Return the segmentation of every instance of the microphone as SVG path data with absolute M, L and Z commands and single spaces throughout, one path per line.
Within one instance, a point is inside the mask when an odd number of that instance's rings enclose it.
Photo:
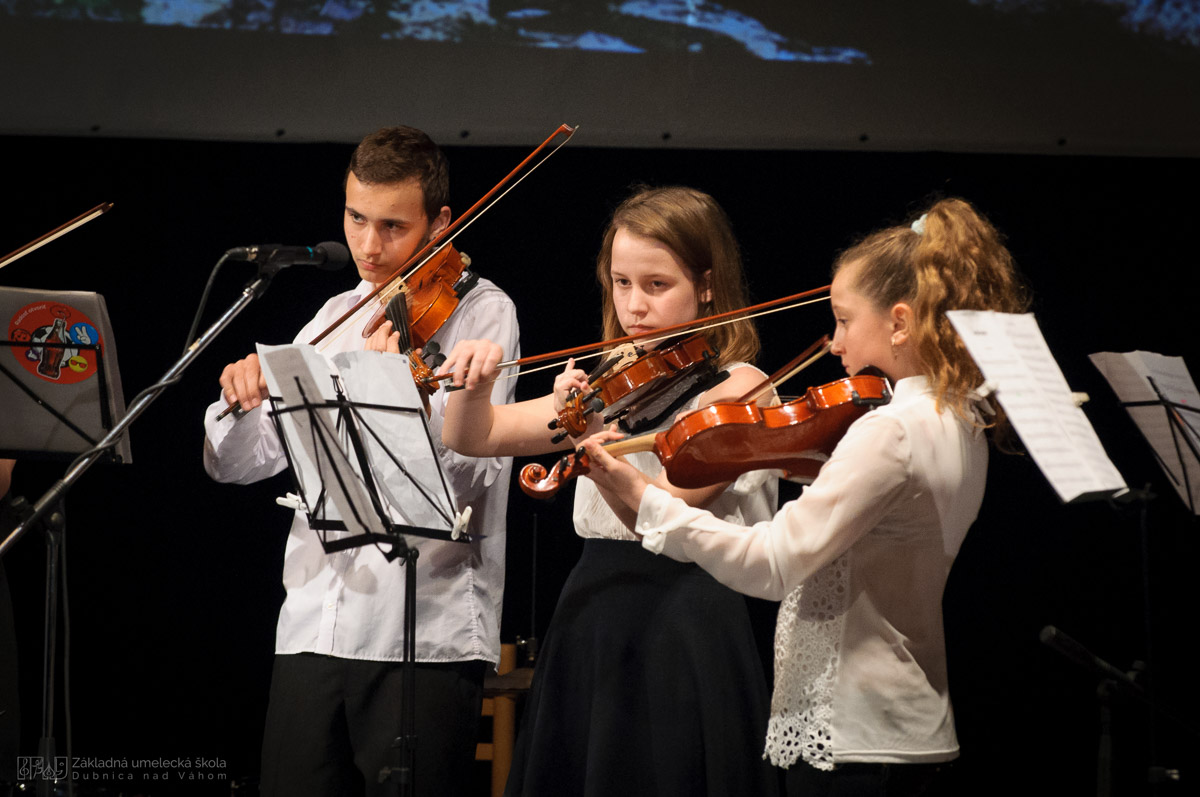
M 314 266 L 324 270 L 340 270 L 350 261 L 350 254 L 346 246 L 337 242 L 327 241 L 313 247 L 303 246 L 289 246 L 273 244 L 234 248 L 227 251 L 226 256 L 232 260 L 258 263 L 280 269 L 295 265 L 303 265 Z

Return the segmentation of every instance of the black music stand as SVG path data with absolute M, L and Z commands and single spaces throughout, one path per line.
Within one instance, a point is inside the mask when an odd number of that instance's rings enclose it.
M 407 542 L 406 535 L 461 542 L 473 540 L 464 530 L 471 512 L 458 512 L 424 416 L 406 357 L 365 351 L 342 353 L 331 358 L 337 373 L 330 374 L 329 363 L 310 346 L 259 347 L 272 407 L 270 415 L 276 425 L 296 491 L 279 502 L 304 513 L 327 554 L 361 546 L 375 546 L 388 561 L 403 560 L 405 566 L 404 647 L 404 710 L 401 718 L 398 763 L 379 772 L 380 781 L 396 779 L 402 796 L 413 793 L 415 781 L 415 750 L 416 564 L 418 549 Z M 403 461 L 384 441 L 404 449 Z
M 1135 351 L 1123 353 L 1103 352 L 1088 357 L 1104 376 L 1151 449 L 1153 455 L 1177 492 L 1194 516 L 1200 508 L 1200 394 L 1182 358 L 1166 356 L 1151 352 Z
M 1165 356 L 1150 352 L 1136 351 L 1124 353 L 1102 352 L 1088 357 L 1102 374 L 1141 433 L 1153 456 L 1192 515 L 1197 514 L 1197 476 L 1200 472 L 1200 434 L 1197 430 L 1198 408 L 1184 402 L 1197 400 L 1197 388 L 1181 358 Z M 1146 647 L 1142 692 L 1136 694 L 1150 706 L 1149 743 L 1151 765 L 1147 773 L 1147 782 L 1152 785 L 1181 782 L 1188 773 L 1159 765 L 1156 727 L 1159 716 L 1172 719 L 1180 727 L 1196 732 L 1188 723 L 1166 711 L 1156 699 L 1153 677 L 1155 673 L 1151 595 L 1151 554 L 1148 518 L 1149 502 L 1157 497 L 1148 487 L 1127 499 L 1138 504 L 1141 554 L 1143 605 Z M 1126 687 L 1120 680 L 1109 677 L 1101 682 L 1102 721 L 1107 721 L 1107 686 Z M 1098 779 L 1098 795 L 1111 792 L 1111 776 L 1102 772 Z
M 62 310 L 79 310 L 65 301 L 95 302 L 94 310 L 82 321 L 89 336 L 103 349 L 107 340 L 108 356 L 97 370 L 105 375 L 105 393 L 93 403 L 108 407 L 110 426 L 99 441 L 81 450 L 64 473 L 33 505 L 18 505 L 19 523 L 0 540 L 0 558 L 30 529 L 44 524 L 48 528 L 64 526 L 62 504 L 68 491 L 94 464 L 108 458 L 129 462 L 129 445 L 124 433 L 167 388 L 178 382 L 186 368 L 248 305 L 264 293 L 273 277 L 285 264 L 268 260 L 260 263 L 256 277 L 245 285 L 239 298 L 202 334 L 188 344 L 183 353 L 158 381 L 143 390 L 124 408 L 117 376 L 115 347 L 103 300 L 98 295 L 80 292 L 56 292 L 48 295 L 63 307 L 58 311 L 52 306 L 39 307 L 49 292 L 0 289 L 0 312 L 10 312 L 9 330 L 20 345 L 17 350 L 40 347 L 42 353 L 63 347 L 62 354 L 43 376 L 53 379 L 54 364 L 61 368 L 64 357 L 68 368 L 85 369 L 83 363 L 72 363 L 65 352 L 79 341 L 74 325 L 70 337 L 64 334 L 66 318 Z M 37 789 L 38 795 L 51 794 L 60 778 L 66 781 L 68 792 L 73 794 L 73 781 L 70 775 L 71 743 L 68 732 L 68 754 L 64 759 L 54 756 L 52 692 L 47 690 L 48 710 L 38 756 Z M 47 599 L 47 656 L 44 670 L 52 683 L 54 661 L 52 629 L 57 628 L 57 604 Z M 22 324 L 35 319 L 42 309 L 48 309 L 52 318 L 63 320 L 63 324 L 49 323 L 55 331 L 36 334 Z M 57 595 L 56 569 L 62 547 L 56 543 L 47 566 L 47 594 Z M 24 446 L 0 446 L 2 453 L 21 452 L 34 456 L 37 449 Z M 64 432 L 63 437 L 74 442 L 75 430 Z M 218 263 L 218 267 L 232 255 L 228 251 Z M 55 453 L 75 453 L 76 449 L 69 448 Z M 29 298 L 33 304 L 13 304 Z M 21 425 L 6 425 L 7 432 Z M 0 379 L 0 385 L 12 384 L 8 380 Z M 36 397 L 38 391 L 23 391 Z
M 104 298 L 96 293 L 76 291 L 50 291 L 0 287 L 0 320 L 6 325 L 0 333 L 0 403 L 11 416 L 0 430 L 0 456 L 22 459 L 72 459 L 95 446 L 123 415 L 125 408 L 118 368 L 116 348 Z M 110 458 L 123 463 L 132 461 L 127 437 L 108 450 Z
M 0 317 L 8 323 L 0 347 L 0 404 L 8 414 L 8 422 L 0 426 L 0 456 L 22 459 L 73 460 L 94 448 L 124 414 L 125 408 L 116 361 L 116 348 L 104 299 L 94 292 L 52 291 L 0 287 Z M 36 791 L 48 795 L 56 780 L 69 778 L 69 767 L 60 770 L 54 731 L 60 577 L 64 561 L 65 514 L 61 495 L 37 522 L 46 532 L 45 622 L 42 683 L 42 728 L 37 752 L 42 764 Z M 107 461 L 131 462 L 130 444 L 126 436 L 105 451 Z M 13 504 L 17 518 L 28 518 L 33 512 L 24 498 L 15 498 Z
M 1193 484 L 1189 472 L 1200 470 L 1200 451 L 1197 444 L 1200 434 L 1193 424 L 1200 421 L 1200 409 L 1168 399 L 1160 389 L 1154 378 L 1147 376 L 1147 381 L 1158 400 L 1138 401 L 1120 401 L 1121 405 L 1129 412 L 1132 408 L 1147 407 L 1156 407 L 1162 410 L 1166 425 L 1170 432 L 1171 447 L 1164 450 L 1142 430 L 1155 458 L 1187 504 L 1190 512 L 1194 515 L 1198 512 L 1195 492 L 1197 485 Z

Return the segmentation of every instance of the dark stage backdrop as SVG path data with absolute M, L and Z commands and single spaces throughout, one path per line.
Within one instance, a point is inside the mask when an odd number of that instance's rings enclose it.
M 1130 485 L 1150 484 L 1161 497 L 1149 507 L 1149 590 L 1154 662 L 1161 706 L 1191 722 L 1198 700 L 1183 678 L 1195 596 L 1189 587 L 1197 530 L 1086 355 L 1093 351 L 1142 349 L 1182 356 L 1200 368 L 1191 317 L 1195 202 L 1178 201 L 1179 187 L 1200 183 L 1200 161 L 1050 156 L 592 149 L 571 145 L 462 236 L 460 247 L 517 301 L 526 354 L 594 340 L 599 324 L 592 262 L 610 208 L 636 183 L 687 183 L 713 193 L 729 211 L 743 246 L 753 297 L 759 301 L 827 283 L 832 254 L 872 228 L 901 220 L 937 193 L 973 200 L 1005 233 L 1036 294 L 1035 311 L 1072 387 L 1092 395 L 1085 410 Z M 287 272 L 132 429 L 134 464 L 93 468 L 68 500 L 71 682 L 75 755 L 119 759 L 219 758 L 228 777 L 256 777 L 288 513 L 273 502 L 288 486 L 283 477 L 248 488 L 211 483 L 201 468 L 202 411 L 217 395 L 216 377 L 223 365 L 249 352 L 253 341 L 286 342 L 327 296 L 352 284 L 354 276 L 294 268 Z M 349 145 L 11 137 L 0 139 L 8 179 L 0 251 L 10 250 L 101 201 L 116 203 L 110 214 L 2 270 L 2 285 L 101 291 L 111 312 L 127 397 L 148 385 L 176 359 L 210 267 L 231 246 L 271 242 L 302 244 L 341 238 L 341 179 Z M 1028 458 L 994 456 L 984 509 L 954 568 L 946 596 L 952 687 L 963 748 L 959 793 L 1095 794 L 1098 716 L 1092 678 L 1038 644 L 1039 629 L 1054 623 L 1123 670 L 1148 657 L 1138 516 L 1103 504 L 1063 507 Z M 511 492 L 504 639 L 543 634 L 559 590 L 580 548 L 570 526 L 570 495 L 542 505 Z M 39 729 L 44 544 L 30 535 L 5 558 L 18 629 L 25 753 L 33 754 Z M 514 148 L 450 147 L 454 208 L 468 206 L 525 154 Z M 771 371 L 832 326 L 824 305 L 762 319 L 763 367 Z M 1120 705 L 1113 730 L 1123 794 L 1139 794 L 1150 732 L 1144 711 Z M 1158 725 L 1159 762 L 1179 766 L 1196 732 L 1164 718 Z M 15 474 L 14 492 L 34 498 L 63 470 L 62 463 L 21 462 Z M 217 282 L 207 321 L 231 301 L 251 272 L 231 264 Z M 219 793 L 226 785 L 175 783 L 146 793 Z M 755 603 L 764 650 L 769 651 L 773 606 Z M 807 375 L 811 384 L 841 376 L 831 357 Z M 518 389 L 524 398 L 546 389 L 550 378 L 531 378 Z
M 362 130 L 389 124 L 396 114 L 440 139 L 482 146 L 521 145 L 549 122 L 582 123 L 589 144 L 600 146 L 749 149 L 846 149 L 1196 156 L 1200 150 L 1200 10 L 1193 0 L 924 0 L 920 4 L 853 0 L 644 0 L 604 3 L 569 0 L 379 0 L 2 0 L 0 9 L 0 97 L 0 133 L 8 135 L 86 135 L 265 141 L 358 141 Z

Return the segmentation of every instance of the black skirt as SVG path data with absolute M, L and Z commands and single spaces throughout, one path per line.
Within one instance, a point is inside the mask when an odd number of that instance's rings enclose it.
M 586 540 L 582 556 L 564 586 L 544 642 L 523 716 L 506 794 L 606 797 L 701 795 L 777 795 L 778 774 L 762 757 L 768 713 L 767 687 L 743 597 L 718 583 L 699 567 L 649 553 L 634 541 Z

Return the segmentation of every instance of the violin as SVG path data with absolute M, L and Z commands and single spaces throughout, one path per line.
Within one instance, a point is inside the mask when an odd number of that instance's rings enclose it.
M 631 431 L 655 423 L 681 401 L 716 384 L 729 375 L 717 369 L 718 351 L 702 334 L 693 334 L 674 344 L 649 351 L 628 362 L 613 358 L 601 364 L 589 378 L 589 392 L 570 396 L 556 418 L 549 423 L 549 428 L 562 430 L 551 440 L 555 445 L 568 435 L 579 436 L 586 432 L 589 415 L 602 412 L 606 424 L 620 419 Z
M 761 407 L 755 402 L 718 402 L 682 415 L 671 427 L 661 432 L 611 443 L 604 448 L 616 456 L 643 451 L 653 451 L 662 464 L 670 483 L 683 488 L 697 488 L 732 480 L 744 472 L 761 469 L 783 469 L 791 477 L 814 478 L 850 425 L 873 407 L 890 402 L 891 390 L 883 376 L 864 373 L 816 387 L 810 387 L 803 396 L 780 405 Z M 519 479 L 522 488 L 530 497 L 551 498 L 566 481 L 589 472 L 590 460 L 582 450 L 562 458 L 550 471 L 536 462 L 523 467 Z
M 409 279 L 395 284 L 394 289 L 381 295 L 389 296 L 387 303 L 372 316 L 362 333 L 364 338 L 369 337 L 387 320 L 391 321 L 393 331 L 400 333 L 399 349 L 408 359 L 418 390 L 432 396 L 439 389 L 432 372 L 446 359 L 437 343 L 429 341 L 457 307 L 461 299 L 478 281 L 478 275 L 469 270 L 470 258 L 448 244 L 435 255 L 420 265 Z M 417 349 L 423 350 L 421 355 L 415 354 Z
M 479 277 L 469 269 L 471 260 L 468 255 L 458 252 L 452 244 L 448 244 L 414 270 L 406 279 L 393 285 L 392 290 L 383 292 L 381 298 L 386 300 L 367 323 L 362 332 L 364 338 L 370 337 L 388 317 L 388 307 L 401 293 L 405 299 L 408 324 L 408 339 L 412 348 L 423 348 L 454 311 L 463 297 L 477 284 Z M 420 384 L 431 393 L 436 390 L 436 383 L 430 391 L 430 379 Z M 394 329 L 399 331 L 399 327 L 394 324 Z
M 429 342 L 427 337 L 422 344 L 423 348 L 419 356 L 416 350 L 421 347 L 414 344 L 414 330 L 416 326 L 410 319 L 410 308 L 407 291 L 401 291 L 388 302 L 377 325 L 381 324 L 386 319 L 392 323 L 392 329 L 399 334 L 398 344 L 400 353 L 408 358 L 418 391 L 430 396 L 436 391 L 436 386 L 431 387 L 427 379 L 433 375 L 433 369 L 439 367 L 445 358 L 436 342 Z

